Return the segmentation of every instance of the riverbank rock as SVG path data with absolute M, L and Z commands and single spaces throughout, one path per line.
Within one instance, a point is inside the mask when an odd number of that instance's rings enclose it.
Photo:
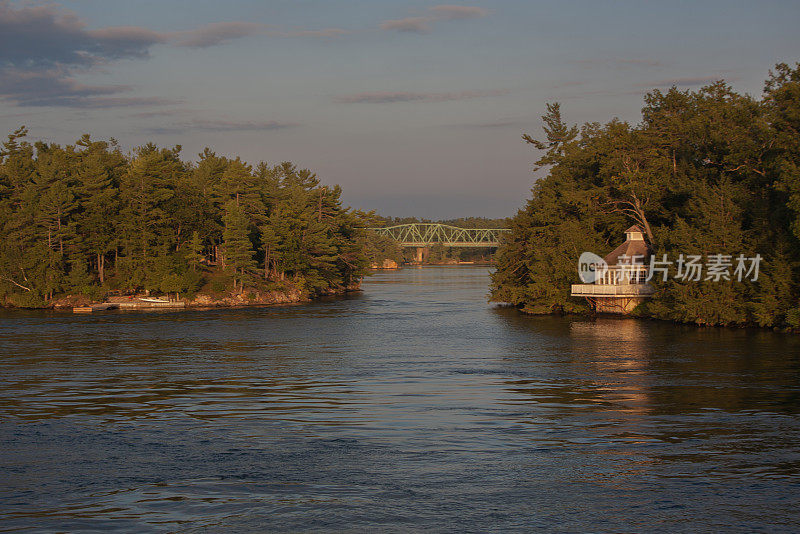
M 309 299 L 307 295 L 299 289 L 294 288 L 280 291 L 275 290 L 271 291 L 246 291 L 240 294 L 238 293 L 218 295 L 199 294 L 193 299 L 187 301 L 187 306 L 194 307 L 220 307 L 243 306 L 251 306 L 295 303 L 308 301 Z
M 399 269 L 398 263 L 394 260 L 386 258 L 380 263 L 372 263 L 370 267 L 374 269 L 388 270 Z
M 280 289 L 256 289 L 248 288 L 242 293 L 198 293 L 193 299 L 184 299 L 182 295 L 180 300 L 188 307 L 202 308 L 221 307 L 259 306 L 308 302 L 313 298 L 342 295 L 346 293 L 360 290 L 360 280 L 346 287 L 332 288 L 322 291 L 312 296 L 297 287 L 287 287 Z M 39 303 L 29 304 L 8 301 L 0 302 L 0 307 L 13 308 L 46 309 L 72 309 L 78 307 L 88 307 L 93 304 L 105 303 L 119 304 L 121 308 L 126 304 L 137 301 L 140 295 L 111 295 L 106 298 L 92 299 L 84 295 L 65 295 L 44 304 Z
M 78 307 L 88 306 L 93 303 L 93 300 L 87 296 L 83 295 L 67 295 L 62 297 L 52 300 L 47 307 L 55 309 L 64 309 Z

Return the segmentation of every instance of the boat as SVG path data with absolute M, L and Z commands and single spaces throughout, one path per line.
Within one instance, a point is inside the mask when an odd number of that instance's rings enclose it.
M 168 303 L 171 301 L 159 298 L 151 298 L 147 297 L 145 298 L 139 298 L 138 300 L 145 302 L 158 303 Z

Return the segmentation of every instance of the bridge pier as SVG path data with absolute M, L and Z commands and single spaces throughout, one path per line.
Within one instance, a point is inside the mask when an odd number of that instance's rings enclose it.
M 416 247 L 415 260 L 418 263 L 423 263 L 428 256 L 430 251 L 428 247 Z

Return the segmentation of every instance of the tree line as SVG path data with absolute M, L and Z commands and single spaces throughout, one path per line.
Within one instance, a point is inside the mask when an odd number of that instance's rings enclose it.
M 450 219 L 431 220 L 426 218 L 408 217 L 387 217 L 375 215 L 374 219 L 376 227 L 392 226 L 397 225 L 419 223 L 437 223 L 454 226 L 462 228 L 505 228 L 509 222 L 508 218 L 465 217 Z
M 549 168 L 547 176 L 535 182 L 530 200 L 511 221 L 512 231 L 498 253 L 498 268 L 492 279 L 492 300 L 510 303 L 529 313 L 579 313 L 588 311 L 585 301 L 570 297 L 570 284 L 577 282 L 577 260 L 582 251 L 607 252 L 620 242 L 623 231 L 634 222 L 643 228 L 655 257 L 676 257 L 680 254 L 763 257 L 757 282 L 655 279 L 656 295 L 634 311 L 640 315 L 683 322 L 713 325 L 754 325 L 783 328 L 800 328 L 800 65 L 778 64 L 766 80 L 761 99 L 737 93 L 722 80 L 695 91 L 655 90 L 645 95 L 641 123 L 634 125 L 615 119 L 605 124 L 587 123 L 580 127 L 565 124 L 558 104 L 548 104 L 544 118 L 544 141 L 525 135 L 522 139 L 543 153 L 536 165 Z
M 211 281 L 215 289 L 242 292 L 249 288 L 265 289 L 292 286 L 311 295 L 342 290 L 359 282 L 368 265 L 362 216 L 341 205 L 341 188 L 322 185 L 316 174 L 287 162 L 272 166 L 262 162 L 254 167 L 241 160 L 219 156 L 206 147 L 195 164 L 181 159 L 181 147 L 161 148 L 148 143 L 124 155 L 116 141 L 96 141 L 85 135 L 72 146 L 26 141 L 27 131 L 23 126 L 9 135 L 0 152 L 0 301 L 6 305 L 45 306 L 61 295 L 78 294 L 98 296 L 107 291 L 134 292 L 193 293 Z

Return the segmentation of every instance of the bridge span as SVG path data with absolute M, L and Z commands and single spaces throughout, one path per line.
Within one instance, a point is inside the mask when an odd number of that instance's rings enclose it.
M 468 247 L 497 248 L 500 244 L 501 236 L 510 231 L 509 229 L 495 228 L 463 228 L 437 223 L 412 223 L 385 227 L 373 228 L 368 229 L 381 235 L 392 238 L 404 247 L 427 247 L 437 244 L 441 244 L 447 247 Z

